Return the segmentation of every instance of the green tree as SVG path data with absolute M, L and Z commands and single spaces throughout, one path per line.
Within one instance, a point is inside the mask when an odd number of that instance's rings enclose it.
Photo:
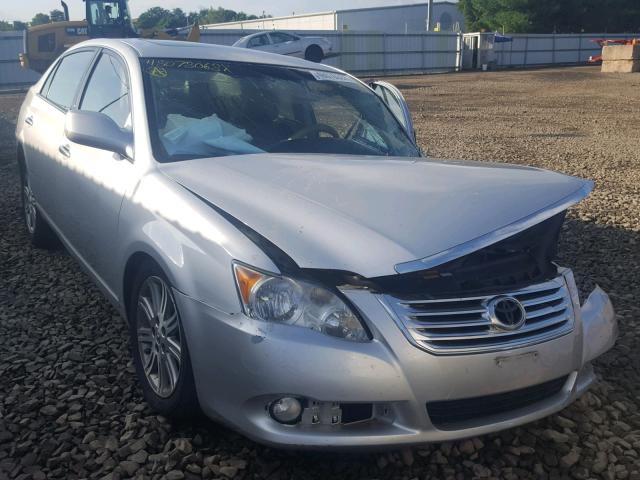
M 58 22 L 65 21 L 65 17 L 64 13 L 60 10 L 56 9 L 50 11 L 49 16 L 51 22 Z
M 530 0 L 464 0 L 459 2 L 459 6 L 465 17 L 465 26 L 467 31 L 485 31 L 504 30 L 512 33 L 529 31 L 531 18 L 530 4 Z
M 166 18 L 170 15 L 170 11 L 161 7 L 153 7 L 139 15 L 137 22 L 137 27 L 144 29 L 150 29 L 159 27 Z
M 210 24 L 231 22 L 236 21 L 249 20 L 269 17 L 269 15 L 260 15 L 262 16 L 251 15 L 241 11 L 239 12 L 232 10 L 225 9 L 221 7 L 215 8 L 211 7 L 206 9 L 202 9 L 198 12 L 190 12 L 188 16 L 191 24 L 196 19 L 202 24 Z
M 243 20 L 249 20 L 268 16 L 263 14 L 259 17 L 255 15 L 250 15 L 244 12 L 238 12 L 220 7 L 215 8 L 211 7 L 202 9 L 186 13 L 181 9 L 177 8 L 170 10 L 160 7 L 152 7 L 139 16 L 136 23 L 139 28 L 146 29 L 161 29 L 182 27 L 193 24 L 197 21 L 201 24 L 208 24 L 219 23 Z
M 503 31 L 517 33 L 529 32 L 538 33 L 571 33 L 588 32 L 592 33 L 609 32 L 640 32 L 640 2 L 636 0 L 461 0 L 458 5 L 465 17 L 466 31 Z
M 188 24 L 191 25 L 200 20 L 199 17 L 199 12 L 191 11 L 193 12 L 189 12 L 187 15 Z
M 37 13 L 33 18 L 31 21 L 31 25 L 34 26 L 43 24 L 50 23 L 50 19 L 49 15 L 42 13 Z
M 26 30 L 28 25 L 24 22 L 20 21 L 7 22 L 9 21 L 0 20 L 0 31 L 19 31 Z
M 179 8 L 176 8 L 171 11 L 169 15 L 165 20 L 165 28 L 175 28 L 187 26 L 188 24 L 187 16 L 183 10 Z
M 185 12 L 181 8 L 176 8 L 172 10 L 168 10 L 161 7 L 153 7 L 140 15 L 137 20 L 137 27 L 144 29 L 161 29 L 185 27 L 190 23 Z
M 222 23 L 234 21 L 237 15 L 237 12 L 230 10 L 225 9 L 221 7 L 215 8 L 211 7 L 207 9 L 201 9 L 199 13 L 199 19 L 202 24 Z
M 478 31 L 479 13 L 474 6 L 473 0 L 461 0 L 458 4 L 459 10 L 463 13 L 465 20 L 466 31 Z

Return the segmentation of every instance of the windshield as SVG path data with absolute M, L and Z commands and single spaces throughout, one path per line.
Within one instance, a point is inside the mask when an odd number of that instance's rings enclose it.
M 159 161 L 173 161 L 193 158 L 271 152 L 298 153 L 327 153 L 390 156 L 419 156 L 418 150 L 388 108 L 371 90 L 349 76 L 338 73 L 255 64 L 198 60 L 143 58 L 142 62 L 154 154 Z

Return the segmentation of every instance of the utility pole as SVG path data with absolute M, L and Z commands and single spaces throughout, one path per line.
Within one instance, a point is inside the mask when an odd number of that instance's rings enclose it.
M 433 4 L 433 0 L 428 0 L 428 5 L 426 24 L 426 30 L 429 32 L 433 31 L 432 30 L 432 22 Z

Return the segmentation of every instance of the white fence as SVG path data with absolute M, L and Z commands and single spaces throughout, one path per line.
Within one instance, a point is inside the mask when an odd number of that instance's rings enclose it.
M 39 77 L 37 73 L 29 70 L 25 70 L 20 67 L 18 56 L 23 50 L 23 32 L 9 31 L 11 32 L 0 32 L 0 90 L 25 87 L 35 83 Z
M 463 65 L 464 69 L 482 68 L 483 63 L 498 68 L 517 67 L 521 68 L 554 65 L 561 65 L 582 64 L 587 62 L 590 56 L 600 54 L 601 48 L 592 40 L 601 38 L 614 39 L 621 39 L 632 38 L 634 35 L 617 34 L 507 34 L 512 40 L 511 42 L 493 43 L 494 33 L 471 33 L 464 35 L 464 58 Z
M 332 65 L 356 75 L 382 75 L 457 71 L 461 64 L 461 39 L 458 33 L 434 33 L 394 34 L 371 32 L 343 32 L 322 30 L 324 31 L 296 31 L 302 36 L 323 36 L 331 42 L 333 49 L 332 56 L 324 60 L 325 64 Z M 211 29 L 202 31 L 201 37 L 202 41 L 214 44 L 230 45 L 243 36 L 249 33 L 245 30 L 231 30 Z
M 317 35 L 327 37 L 333 45 L 333 56 L 322 61 L 359 76 L 373 76 L 444 72 L 480 68 L 485 64 L 498 68 L 515 67 L 523 68 L 550 65 L 582 64 L 591 56 L 600 53 L 600 47 L 591 40 L 599 38 L 631 38 L 623 34 L 580 34 L 546 35 L 520 34 L 508 35 L 514 41 L 503 43 L 494 43 L 492 33 L 457 34 L 452 32 L 395 34 L 371 32 L 312 31 L 296 32 L 302 35 Z M 0 32 L 0 90 L 24 87 L 34 83 L 40 77 L 36 72 L 20 69 L 18 54 L 23 51 L 23 32 Z M 201 36 L 203 42 L 214 44 L 230 45 L 248 32 L 240 30 L 204 29 Z
M 322 62 L 362 76 L 456 71 L 461 66 L 461 35 L 452 33 L 387 34 L 383 33 L 321 31 L 297 32 L 303 35 L 318 35 L 326 37 L 331 41 L 333 48 L 332 56 Z M 23 32 L 0 33 L 0 90 L 30 85 L 40 77 L 36 72 L 22 70 L 19 65 L 18 56 L 23 50 Z M 248 32 L 240 30 L 205 30 L 201 34 L 201 40 L 206 43 L 226 45 L 231 45 Z

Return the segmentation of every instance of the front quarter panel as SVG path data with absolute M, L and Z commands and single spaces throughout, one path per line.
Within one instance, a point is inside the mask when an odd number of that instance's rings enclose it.
M 143 177 L 135 192 L 123 205 L 120 223 L 120 236 L 122 240 L 120 262 L 123 281 L 120 292 L 120 298 L 125 298 L 129 293 L 123 291 L 125 269 L 128 262 L 136 253 L 144 253 L 153 258 L 165 272 L 174 287 L 187 296 L 227 313 L 238 313 L 241 309 L 232 272 L 232 260 L 237 259 L 269 271 L 278 272 L 277 268 L 260 249 L 219 214 L 191 193 L 156 170 Z

